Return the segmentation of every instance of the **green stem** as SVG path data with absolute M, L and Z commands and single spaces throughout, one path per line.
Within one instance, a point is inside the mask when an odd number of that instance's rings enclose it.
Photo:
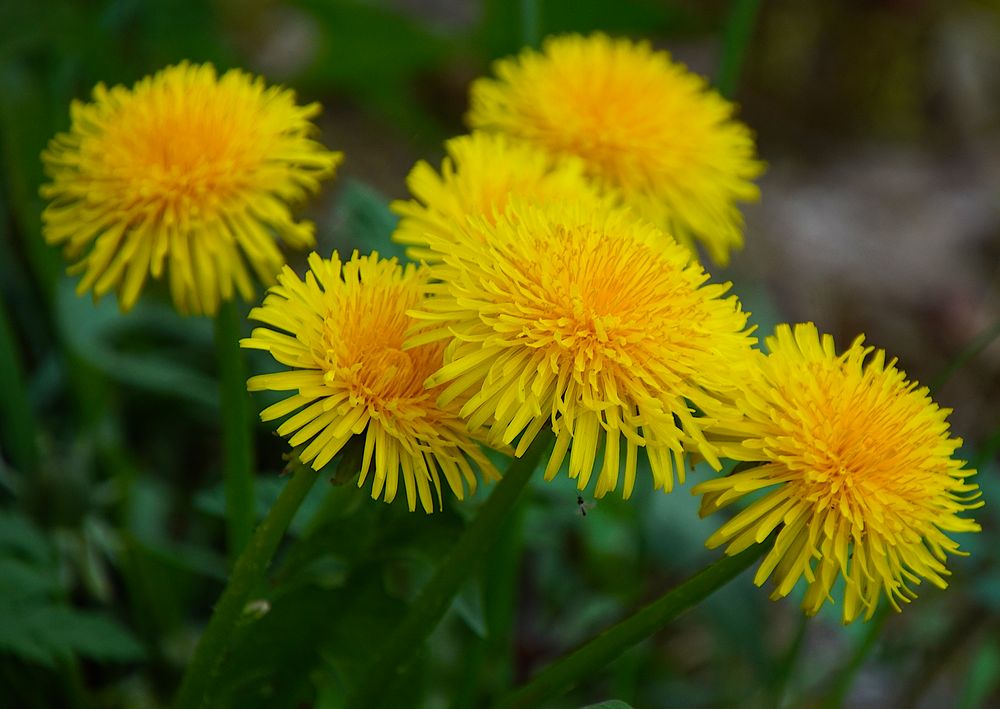
M 372 664 L 364 673 L 348 706 L 357 708 L 378 706 L 378 697 L 402 671 L 414 653 L 418 650 L 449 607 L 451 600 L 475 567 L 475 563 L 491 545 L 498 531 L 510 514 L 521 492 L 536 468 L 545 451 L 552 445 L 552 433 L 546 430 L 540 433 L 522 457 L 514 460 L 485 503 L 480 507 L 472 521 L 412 604 L 406 617 L 375 655 Z
M 227 538 L 230 561 L 234 563 L 250 539 L 255 519 L 255 508 L 250 400 L 246 388 L 246 375 L 242 351 L 239 346 L 241 320 L 237 307 L 232 300 L 222 304 L 216 319 L 215 342 L 219 368 L 223 442 L 223 475 L 226 505 Z
M 300 464 L 263 521 L 257 528 L 249 543 L 235 564 L 228 583 L 196 648 L 192 659 L 185 673 L 175 706 L 179 709 L 192 709 L 209 705 L 209 694 L 223 660 L 229 648 L 230 641 L 248 601 L 262 579 L 289 524 L 318 477 L 317 473 L 306 466 Z
M 972 359 L 989 346 L 1000 334 L 1000 320 L 998 320 L 972 340 L 951 362 L 941 373 L 934 378 L 928 386 L 931 391 L 935 392 Z
M 540 706 L 544 701 L 570 688 L 581 680 L 599 671 L 623 652 L 658 631 L 682 613 L 697 604 L 751 566 L 771 545 L 770 541 L 750 547 L 734 556 L 725 556 L 629 617 L 608 629 L 572 653 L 558 660 L 540 673 L 524 686 L 503 698 L 497 706 L 506 709 Z
M 537 48 L 540 41 L 540 27 L 541 23 L 540 0 L 521 0 L 521 26 L 522 42 L 524 46 L 528 47 Z
M 34 413 L 30 407 L 24 386 L 20 357 L 14 332 L 2 302 L 0 302 L 0 390 L 3 394 L 0 398 L 0 414 L 2 414 L 2 432 L 10 460 L 18 471 L 26 476 L 36 472 L 38 462 L 36 425 Z
M 717 89 L 725 98 L 732 98 L 738 84 L 747 47 L 751 38 L 760 4 L 760 0 L 732 0 L 724 29 L 722 52 L 715 83 Z

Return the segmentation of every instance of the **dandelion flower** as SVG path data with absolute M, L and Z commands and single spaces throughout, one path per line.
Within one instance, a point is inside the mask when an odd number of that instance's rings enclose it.
M 425 161 L 418 162 L 408 176 L 407 183 L 414 200 L 393 202 L 392 209 L 402 217 L 393 238 L 412 247 L 407 252 L 412 258 L 429 262 L 440 260 L 440 253 L 427 248 L 429 235 L 440 244 L 440 238 L 451 236 L 453 241 L 470 217 L 482 216 L 491 220 L 505 212 L 511 196 L 519 196 L 540 202 L 564 200 L 599 199 L 597 191 L 583 175 L 582 162 L 565 159 L 555 164 L 549 156 L 535 147 L 500 134 L 476 133 L 451 139 L 445 145 L 447 153 L 439 174 Z
M 472 127 L 502 132 L 529 141 L 554 155 L 582 157 L 588 173 L 602 188 L 655 223 L 689 247 L 701 241 L 714 261 L 726 264 L 730 250 L 742 246 L 743 219 L 735 203 L 759 199 L 759 190 L 752 180 L 763 170 L 756 159 L 753 135 L 745 125 L 733 119 L 734 106 L 709 88 L 704 79 L 671 61 L 667 53 L 653 50 L 648 43 L 609 38 L 599 33 L 587 37 L 567 35 L 547 39 L 541 52 L 526 48 L 518 57 L 500 60 L 493 66 L 497 78 L 480 78 L 472 84 L 468 122 Z
M 246 300 L 254 294 L 247 264 L 266 285 L 273 282 L 284 261 L 274 237 L 299 250 L 315 243 L 312 224 L 293 221 L 288 205 L 317 190 L 320 180 L 331 176 L 342 157 L 309 138 L 316 128 L 309 120 L 319 112 L 319 104 L 296 106 L 291 90 L 265 86 L 263 80 L 234 69 L 218 77 L 213 66 L 182 63 L 140 80 L 133 88 L 95 86 L 92 103 L 73 102 L 70 131 L 56 136 L 41 156 L 52 181 L 41 189 L 49 203 L 43 214 L 43 234 L 50 243 L 63 245 L 68 258 L 75 261 L 69 272 L 82 274 L 77 293 L 91 291 L 96 299 L 115 289 L 123 312 L 134 306 L 148 275 L 158 279 L 166 272 L 173 301 L 180 312 L 214 314 L 220 301 L 232 300 L 235 289 Z
M 265 422 L 296 412 L 276 429 L 294 446 L 307 444 L 298 457 L 319 471 L 355 436 L 364 436 L 359 488 L 373 471 L 372 499 L 394 500 L 401 473 L 410 510 L 414 510 L 418 497 L 425 512 L 433 511 L 431 484 L 441 500 L 441 473 L 458 499 L 477 488 L 472 463 L 490 480 L 499 476 L 454 412 L 436 405 L 437 391 L 424 388 L 424 380 L 440 367 L 444 345 L 437 343 L 403 350 L 404 335 L 414 324 L 407 311 L 420 306 L 427 277 L 426 269 L 377 258 L 377 254 L 361 257 L 356 253 L 344 264 L 336 253 L 327 261 L 314 253 L 309 256 L 310 269 L 303 282 L 287 265 L 259 308 L 252 309 L 249 317 L 268 326 L 253 329 L 251 337 L 241 341 L 242 347 L 266 350 L 290 371 L 252 377 L 247 384 L 251 391 L 268 390 L 296 392 L 260 413 Z
M 544 473 L 547 480 L 556 475 L 568 454 L 568 470 L 581 490 L 587 487 L 599 458 L 595 497 L 616 489 L 622 472 L 625 498 L 634 490 L 638 449 L 646 449 L 655 487 L 672 490 L 674 466 L 683 483 L 683 441 L 690 436 L 697 451 L 718 467 L 714 449 L 701 434 L 702 423 L 692 410 L 714 400 L 738 362 L 750 355 L 753 340 L 745 330 L 746 318 L 735 297 L 723 297 L 729 285 L 706 285 L 707 276 L 685 250 L 656 227 L 622 210 L 587 202 L 536 205 L 513 199 L 505 215 L 469 221 L 481 237 L 461 240 L 432 271 L 431 295 L 413 315 L 423 321 L 408 346 L 448 339 L 444 366 L 427 380 L 430 386 L 446 385 L 438 398 L 441 405 L 466 396 L 460 412 L 473 429 L 488 424 L 492 442 L 509 445 L 520 435 L 515 453 L 520 456 L 548 421 L 556 434 L 555 447 Z
M 717 530 L 706 543 L 712 548 L 727 543 L 726 554 L 734 554 L 767 538 L 777 527 L 781 530 L 754 577 L 759 586 L 770 576 L 777 583 L 773 598 L 786 596 L 802 576 L 809 583 L 802 607 L 808 615 L 815 614 L 828 599 L 838 574 L 844 578 L 842 619 L 847 624 L 863 612 L 870 619 L 883 592 L 895 609 L 915 596 L 909 585 L 925 579 L 945 588 L 946 554 L 958 554 L 958 545 L 945 533 L 979 531 L 979 524 L 958 514 L 979 506 L 977 486 L 964 481 L 974 473 L 952 457 L 962 441 L 948 436 L 947 413 L 930 400 L 927 389 L 907 380 L 881 350 L 863 346 L 860 336 L 838 357 L 831 336 L 820 336 L 812 323 L 790 327 L 783 324 L 767 342 L 770 353 L 736 399 L 731 415 L 719 417 L 708 436 L 726 441 L 720 445 L 724 456 L 758 465 L 696 486 L 694 492 L 702 495 L 703 516 L 750 494 L 760 493 L 757 499 Z

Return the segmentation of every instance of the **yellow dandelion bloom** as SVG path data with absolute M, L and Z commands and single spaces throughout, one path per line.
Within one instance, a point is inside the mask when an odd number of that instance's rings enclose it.
M 496 215 L 505 213 L 511 196 L 518 196 L 541 202 L 564 200 L 599 199 L 597 191 L 583 174 L 582 162 L 566 159 L 555 164 L 547 154 L 530 145 L 501 134 L 477 133 L 450 139 L 445 145 L 447 153 L 439 174 L 425 161 L 418 162 L 407 177 L 407 184 L 414 200 L 393 202 L 392 209 L 402 217 L 393 237 L 396 241 L 410 246 L 407 252 L 412 259 L 430 262 L 440 260 L 440 253 L 427 247 L 429 235 L 439 244 L 444 237 L 457 238 L 469 218 L 481 216 L 493 221 Z
M 958 545 L 945 533 L 979 531 L 979 524 L 957 514 L 979 506 L 977 486 L 964 480 L 975 473 L 952 457 L 962 441 L 949 437 L 947 414 L 930 400 L 927 388 L 916 388 L 883 352 L 864 345 L 860 336 L 838 357 L 831 336 L 820 336 L 812 323 L 790 327 L 783 324 L 767 342 L 770 354 L 761 358 L 755 375 L 748 378 L 728 417 L 721 409 L 708 437 L 720 439 L 723 456 L 760 464 L 696 486 L 694 492 L 702 495 L 703 516 L 752 493 L 761 495 L 716 531 L 706 543 L 712 548 L 727 543 L 726 553 L 734 554 L 766 539 L 777 527 L 781 530 L 754 577 L 759 586 L 770 576 L 777 583 L 773 598 L 786 596 L 803 576 L 809 585 L 802 605 L 807 614 L 815 614 L 828 599 L 838 575 L 845 579 L 842 616 L 846 624 L 862 613 L 870 619 L 883 592 L 895 609 L 915 596 L 909 585 L 925 578 L 941 588 L 946 586 L 945 554 L 958 554 Z
M 705 80 L 673 62 L 665 52 L 653 50 L 648 43 L 614 39 L 599 33 L 587 37 L 568 35 L 546 39 L 541 53 L 527 48 L 517 57 L 500 60 L 493 66 L 497 79 L 481 78 L 473 82 L 468 122 L 472 127 L 503 132 L 526 140 L 555 155 L 582 157 L 588 173 L 601 187 L 690 247 L 701 241 L 714 261 L 726 264 L 730 250 L 743 245 L 743 220 L 735 202 L 758 200 L 760 191 L 752 181 L 762 171 L 750 129 L 733 118 L 734 106 L 709 88 Z
M 310 119 L 320 111 L 319 104 L 296 106 L 291 90 L 265 86 L 263 80 L 234 69 L 218 77 L 213 66 L 182 63 L 140 80 L 134 87 L 96 85 L 92 103 L 73 102 L 70 131 L 57 135 L 41 155 L 51 182 L 41 189 L 49 203 L 43 214 L 43 233 L 48 242 L 64 246 L 67 257 L 75 261 L 69 272 L 82 274 L 77 293 L 91 291 L 96 299 L 115 289 L 123 312 L 134 305 L 149 274 L 158 279 L 167 271 L 171 297 L 180 312 L 214 314 L 220 301 L 233 299 L 234 290 L 247 300 L 254 294 L 246 262 L 262 282 L 272 284 L 284 261 L 274 237 L 297 249 L 314 245 L 313 225 L 293 220 L 288 205 L 317 190 L 321 179 L 332 176 L 342 157 L 309 138 L 316 130 Z
M 683 439 L 690 436 L 697 451 L 718 468 L 716 452 L 701 434 L 701 421 L 692 410 L 714 400 L 733 368 L 752 351 L 753 339 L 745 329 L 746 317 L 735 297 L 723 297 L 729 285 L 706 285 L 707 276 L 685 250 L 656 227 L 622 210 L 587 202 L 537 205 L 513 199 L 506 214 L 469 222 L 480 238 L 466 238 L 444 253 L 442 262 L 432 268 L 431 296 L 414 315 L 424 322 L 407 346 L 448 340 L 444 366 L 427 380 L 428 386 L 444 386 L 439 404 L 468 396 L 459 413 L 473 429 L 489 424 L 491 441 L 508 445 L 520 436 L 515 455 L 521 455 L 543 426 L 551 421 L 557 442 L 544 474 L 551 480 L 567 457 L 569 473 L 584 490 L 600 458 L 595 491 L 597 498 L 616 488 L 623 473 L 625 498 L 633 492 L 639 448 L 649 457 L 655 487 L 672 490 L 674 466 L 683 483 Z
M 343 265 L 335 252 L 329 261 L 311 253 L 304 282 L 287 265 L 259 308 L 252 309 L 249 317 L 268 326 L 253 329 L 252 336 L 241 341 L 242 347 L 266 350 L 290 371 L 252 377 L 248 382 L 249 390 L 295 391 L 290 397 L 265 409 L 260 416 L 265 422 L 294 413 L 277 428 L 293 447 L 308 443 L 298 457 L 319 471 L 356 435 L 364 436 L 359 488 L 373 471 L 372 498 L 390 502 L 396 497 L 401 474 L 410 510 L 415 509 L 417 497 L 426 512 L 433 511 L 431 484 L 441 500 L 440 474 L 460 500 L 477 486 L 471 462 L 490 480 L 499 476 L 455 413 L 434 402 L 440 391 L 424 389 L 424 380 L 440 367 L 444 345 L 437 343 L 403 350 L 404 335 L 414 324 L 407 311 L 421 306 L 427 279 L 426 269 L 377 258 L 377 254 L 361 257 L 356 253 Z

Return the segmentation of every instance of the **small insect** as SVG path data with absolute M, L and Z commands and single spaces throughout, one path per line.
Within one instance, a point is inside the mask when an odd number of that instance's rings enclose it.
M 586 502 L 581 495 L 577 495 L 577 503 L 580 515 L 584 517 L 586 516 L 589 509 L 593 509 L 596 505 L 596 503 Z
M 271 611 L 271 605 L 269 601 L 265 599 L 258 599 L 256 600 L 252 600 L 246 604 L 243 610 L 244 615 L 254 620 L 258 620 Z

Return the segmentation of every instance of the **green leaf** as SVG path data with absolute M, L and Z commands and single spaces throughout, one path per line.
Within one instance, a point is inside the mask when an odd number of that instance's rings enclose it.
M 506 709 L 535 706 L 575 685 L 609 663 L 624 651 L 661 629 L 683 612 L 699 603 L 747 569 L 774 543 L 772 538 L 732 556 L 723 556 L 709 566 L 636 612 L 602 632 L 584 645 L 554 662 L 534 676 L 529 682 L 502 699 L 497 705 Z
M 287 479 L 277 474 L 256 475 L 253 486 L 255 499 L 254 504 L 256 522 L 263 519 L 272 506 L 287 483 Z M 195 508 L 201 513 L 220 519 L 225 518 L 226 508 L 224 485 L 221 481 L 197 493 L 194 499 Z M 311 517 L 322 502 L 323 486 L 318 484 L 307 496 L 301 507 L 301 514 L 297 515 L 290 528 L 292 534 L 299 534 L 307 519 Z M 317 476 L 324 475 L 318 471 Z
M 7 511 L 0 511 L 0 553 L 8 553 L 26 558 L 38 562 L 47 561 L 52 558 L 52 550 L 43 533 L 25 517 L 19 514 Z
M 211 329 L 209 321 L 195 318 L 181 318 L 167 306 L 141 302 L 129 313 L 120 313 L 113 298 L 106 298 L 98 303 L 77 296 L 71 283 L 64 279 L 59 284 L 56 300 L 56 314 L 59 326 L 69 347 L 87 363 L 113 380 L 162 395 L 182 398 L 208 409 L 219 409 L 219 395 L 216 380 L 190 363 L 205 358 L 205 352 L 210 351 Z M 126 343 L 133 348 L 144 347 L 146 351 L 126 350 Z
M 226 579 L 226 560 L 222 555 L 207 547 L 171 542 L 145 543 L 130 535 L 126 535 L 120 560 L 121 572 L 125 583 L 130 609 L 137 630 L 150 646 L 161 646 L 165 637 L 186 622 L 190 607 L 200 602 L 207 587 L 216 593 Z
M 971 662 L 959 705 L 959 709 L 973 709 L 977 707 L 986 706 L 989 699 L 1000 683 L 1000 645 L 994 637 L 985 641 L 977 650 Z
M 654 0 L 617 0 L 611 3 L 604 0 L 577 0 L 571 3 L 555 2 L 540 2 L 539 32 L 542 37 L 570 32 L 588 33 L 599 30 L 608 33 L 648 36 L 660 34 L 697 31 L 707 29 L 699 15 L 675 3 L 665 3 Z M 482 48 L 490 59 L 517 53 L 525 43 L 522 26 L 521 3 L 508 0 L 486 0 L 483 4 L 483 18 L 475 39 L 475 45 Z
M 222 68 L 231 63 L 232 55 L 229 42 L 219 40 L 224 30 L 216 16 L 230 6 L 223 3 L 207 3 L 200 0 L 172 0 L 167 3 L 136 2 L 132 4 L 135 16 L 130 19 L 139 26 L 143 51 L 152 66 L 160 66 L 186 58 L 195 61 L 212 61 Z M 123 39 L 134 29 L 129 22 L 119 21 L 117 29 Z M 248 8 L 233 4 L 233 12 L 238 6 L 243 13 Z M 231 22 L 238 22 L 238 18 L 232 18 Z
M 330 2 L 323 0 L 298 0 L 296 4 L 314 18 L 322 33 L 321 43 L 310 70 L 302 78 L 304 82 L 321 86 L 328 91 L 331 84 L 363 94 L 382 92 L 392 93 L 408 83 L 411 79 L 439 63 L 446 54 L 446 43 L 426 31 L 415 22 L 383 8 L 353 0 Z M 377 43 L 378 51 L 372 51 L 373 43 Z
M 16 603 L 54 593 L 59 587 L 51 569 L 40 569 L 36 566 L 14 558 L 3 556 L 0 560 L 0 577 L 3 581 L 0 585 L 0 602 L 7 603 Z
M 477 579 L 473 578 L 462 587 L 454 599 L 452 606 L 456 613 L 476 636 L 484 639 L 488 635 L 481 588 Z
M 387 199 L 372 188 L 359 180 L 347 180 L 344 185 L 334 215 L 334 223 L 342 225 L 343 235 L 353 247 L 357 247 L 363 253 L 376 251 L 385 258 L 396 257 L 405 262 L 405 250 L 403 246 L 392 241 L 391 236 L 398 222 L 398 217 L 390 211 Z M 350 251 L 345 244 L 339 244 L 343 258 L 349 258 Z
M 84 657 L 101 661 L 131 661 L 140 659 L 145 655 L 142 647 L 128 630 L 118 622 L 109 617 L 99 613 L 88 611 L 82 611 L 66 607 L 56 607 L 44 613 L 43 630 L 51 630 L 53 639 L 57 638 L 66 644 L 71 651 Z
M 28 660 L 51 666 L 57 661 L 68 659 L 76 655 L 100 661 L 131 661 L 141 659 L 144 654 L 141 646 L 124 626 L 104 615 L 49 603 L 30 604 L 6 602 L 0 598 L 0 616 L 6 620 L 0 624 L 0 648 Z
M 129 661 L 141 658 L 144 651 L 129 631 L 113 618 L 97 612 L 69 607 L 63 599 L 66 593 L 60 581 L 52 545 L 30 521 L 10 513 L 0 513 L 0 642 L 0 652 L 10 653 L 30 662 L 50 666 L 78 655 L 100 661 Z
M 370 639 L 382 637 L 397 623 L 404 609 L 403 604 L 389 596 L 382 585 L 380 566 L 369 565 L 356 568 L 348 582 L 332 590 L 318 579 L 309 579 L 302 575 L 269 592 L 270 611 L 259 619 L 247 621 L 240 631 L 240 638 L 219 674 L 221 705 L 250 709 L 254 707 L 295 706 L 298 702 L 311 700 L 310 677 L 321 667 L 326 667 L 334 681 L 342 686 L 356 676 L 363 662 L 369 659 L 373 644 Z

